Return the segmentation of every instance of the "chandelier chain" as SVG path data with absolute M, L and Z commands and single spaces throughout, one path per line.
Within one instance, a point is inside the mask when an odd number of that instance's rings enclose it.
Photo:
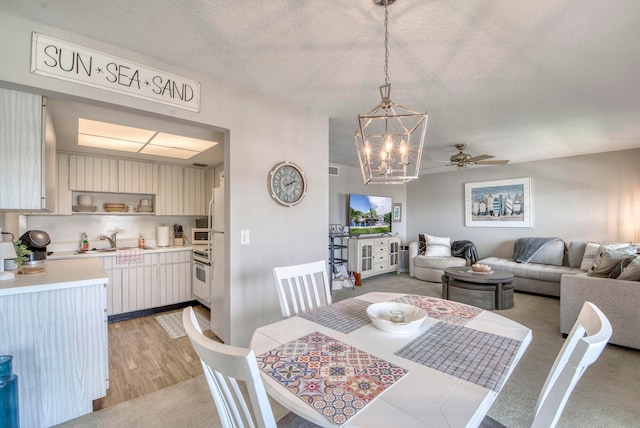
M 384 20 L 385 34 L 384 40 L 385 54 L 385 62 L 384 66 L 385 78 L 385 85 L 389 84 L 388 65 L 389 56 L 388 43 L 389 36 L 388 27 L 388 0 L 384 0 L 385 10 L 385 16 Z

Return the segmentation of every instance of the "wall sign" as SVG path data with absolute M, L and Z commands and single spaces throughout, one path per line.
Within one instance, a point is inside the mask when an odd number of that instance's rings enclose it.
M 127 95 L 178 107 L 197 112 L 200 108 L 200 83 L 94 50 L 76 45 L 34 32 L 32 36 L 32 49 L 31 72 Z

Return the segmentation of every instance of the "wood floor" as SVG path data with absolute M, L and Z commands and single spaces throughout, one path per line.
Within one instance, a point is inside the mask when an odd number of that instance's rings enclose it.
M 93 406 L 95 411 L 159 390 L 203 374 L 202 366 L 187 336 L 172 340 L 155 319 L 154 315 L 110 323 L 108 327 L 109 365 L 110 386 L 105 397 L 94 401 Z M 209 310 L 201 305 L 193 308 L 209 318 Z M 209 329 L 203 333 L 213 339 L 220 341 Z

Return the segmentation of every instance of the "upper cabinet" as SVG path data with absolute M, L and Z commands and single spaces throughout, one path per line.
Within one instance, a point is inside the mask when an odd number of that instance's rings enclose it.
M 134 161 L 73 154 L 69 156 L 69 189 L 75 191 L 121 193 L 154 194 L 158 193 L 158 168 L 156 164 Z
M 184 215 L 205 215 L 207 214 L 206 210 L 208 205 L 208 195 L 206 191 L 206 183 L 205 170 L 198 168 L 184 167 Z
M 87 192 L 96 197 L 97 210 L 77 211 L 86 214 L 102 214 L 102 202 L 123 202 L 127 204 L 136 203 L 141 197 L 152 195 L 154 210 L 150 212 L 135 212 L 135 214 L 147 214 L 181 216 L 202 216 L 207 214 L 208 201 L 206 172 L 203 168 L 185 167 L 177 165 L 155 164 L 151 163 L 74 154 L 58 153 L 58 202 L 55 214 L 62 215 L 71 214 L 76 192 Z M 138 198 L 132 198 L 135 194 Z M 118 199 L 117 194 L 121 195 Z
M 55 207 L 56 164 L 55 145 L 55 134 L 50 120 L 48 120 L 46 109 L 46 98 L 38 95 L 0 88 L 0 160 L 0 210 L 41 211 L 53 211 Z
M 127 160 L 118 160 L 118 192 L 123 193 L 150 194 L 158 194 L 158 165 L 154 164 Z
M 114 159 L 80 155 L 69 155 L 69 189 L 73 191 L 110 192 L 118 192 L 118 160 Z
M 206 215 L 208 202 L 205 189 L 206 185 L 205 170 L 200 168 L 183 167 L 172 165 L 159 165 L 159 178 L 158 193 L 156 199 L 156 215 L 186 215 L 195 216 Z

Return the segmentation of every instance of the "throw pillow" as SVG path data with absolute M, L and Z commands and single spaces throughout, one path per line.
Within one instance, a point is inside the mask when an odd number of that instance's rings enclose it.
M 633 255 L 625 258 L 619 261 L 612 271 L 610 272 L 609 277 L 609 278 L 613 279 L 617 279 L 620 275 L 637 256 L 638 255 Z
M 568 265 L 573 268 L 581 268 L 581 263 L 583 259 L 586 246 L 588 242 L 582 241 L 571 241 L 568 246 Z
M 419 255 L 424 255 L 426 250 L 426 239 L 424 234 L 419 234 Z
M 451 256 L 451 239 L 448 237 L 441 237 L 433 236 L 425 234 L 426 241 L 426 245 L 425 256 L 432 257 L 447 257 Z
M 600 248 L 603 244 L 594 242 L 588 242 L 585 249 L 584 254 L 580 268 L 581 270 L 589 271 L 592 266 L 596 256 L 599 252 Z M 624 243 L 619 243 L 605 244 L 604 246 L 609 249 L 617 249 L 629 246 L 630 245 L 629 241 Z
M 631 260 L 631 261 L 621 272 L 621 274 L 616 278 L 621 280 L 640 281 L 640 258 L 636 257 Z
M 607 277 L 621 260 L 636 253 L 636 247 L 632 245 L 618 249 L 610 249 L 603 245 L 600 248 L 598 253 L 595 258 L 592 266 L 587 273 L 588 276 L 603 277 Z

